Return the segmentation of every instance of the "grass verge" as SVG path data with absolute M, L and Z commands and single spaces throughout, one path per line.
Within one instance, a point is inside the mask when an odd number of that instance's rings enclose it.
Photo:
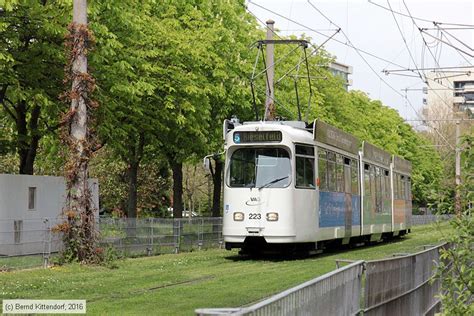
M 275 258 L 254 260 L 240 258 L 235 251 L 214 250 L 141 258 L 118 260 L 118 269 L 112 269 L 96 266 L 82 266 L 77 264 L 41 269 L 0 273 L 0 298 L 7 299 L 86 299 L 88 314 L 111 314 L 128 315 L 132 314 L 177 315 L 193 315 L 195 308 L 214 307 L 236 307 L 249 304 L 316 277 L 335 269 L 335 259 L 368 260 L 390 257 L 395 253 L 412 253 L 422 250 L 423 245 L 439 244 L 450 231 L 449 224 L 439 224 L 414 227 L 411 234 L 400 240 L 368 247 L 330 252 L 305 259 L 293 260 Z

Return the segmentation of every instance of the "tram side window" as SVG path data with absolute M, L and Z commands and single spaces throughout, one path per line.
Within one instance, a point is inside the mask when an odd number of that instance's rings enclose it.
M 402 194 L 400 194 L 402 199 L 405 200 L 407 199 L 407 194 L 406 196 L 407 188 L 406 177 L 404 176 L 402 176 L 402 192 L 399 192 Z
M 402 184 L 401 175 L 397 175 L 398 189 L 398 199 L 403 199 L 403 193 L 402 195 L 403 189 Z
M 351 163 L 351 176 L 352 194 L 353 194 L 359 195 L 359 188 L 358 169 L 358 165 L 357 161 L 352 160 Z
M 396 173 L 393 173 L 393 184 L 392 182 L 393 190 L 393 198 L 396 199 L 397 199 L 397 182 L 396 177 L 397 177 Z
M 309 146 L 296 145 L 296 188 L 315 188 L 314 177 L 315 173 L 314 166 L 314 148 Z
M 324 191 L 328 191 L 328 187 L 327 164 L 327 152 L 324 150 L 320 148 L 319 150 L 318 148 L 318 157 L 319 155 L 318 164 L 318 168 L 320 184 L 320 190 Z
M 390 198 L 391 194 L 390 186 L 390 182 L 389 171 L 387 170 L 385 170 L 384 173 L 385 189 L 386 187 L 385 194 L 385 198 Z
M 369 196 L 371 195 L 370 175 L 370 167 L 368 164 L 364 164 L 364 195 Z
M 336 161 L 335 153 L 331 152 L 328 152 L 328 163 L 327 167 L 328 171 L 328 191 L 336 191 Z
M 375 175 L 375 171 L 374 166 L 370 166 L 370 179 L 371 195 L 373 198 L 373 200 L 376 204 L 376 186 Z M 375 206 L 376 208 L 376 205 Z
M 400 199 L 406 200 L 408 199 L 408 195 L 407 180 L 406 176 L 401 175 L 401 182 L 402 186 L 400 194 Z
M 401 199 L 401 186 L 400 175 L 398 174 L 396 174 L 394 178 L 395 192 L 395 198 L 397 199 Z
M 336 154 L 336 190 L 339 192 L 344 192 L 344 165 L 342 156 L 340 154 Z
M 381 214 L 382 210 L 382 184 L 381 171 L 379 167 L 374 167 L 374 175 L 375 185 L 376 205 L 376 212 Z
M 352 187 L 351 172 L 351 168 L 352 162 L 350 158 L 344 157 L 343 156 L 344 166 L 344 179 L 343 177 L 344 183 L 344 192 L 347 193 L 352 193 Z
M 380 175 L 381 189 L 381 196 L 382 202 L 386 195 L 386 191 L 389 189 L 386 187 L 385 176 L 385 172 L 381 167 L 380 171 Z M 383 205 L 383 202 L 382 203 Z
M 412 199 L 411 186 L 411 179 L 412 178 L 408 177 L 407 185 L 408 189 L 408 193 L 407 200 L 411 200 Z

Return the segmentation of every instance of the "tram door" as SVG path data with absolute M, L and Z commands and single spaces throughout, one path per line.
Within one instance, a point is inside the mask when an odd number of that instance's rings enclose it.
M 352 194 L 351 171 L 351 160 L 348 158 L 344 158 L 344 182 L 345 204 L 345 237 L 350 237 L 352 233 L 352 209 L 353 211 L 352 202 Z

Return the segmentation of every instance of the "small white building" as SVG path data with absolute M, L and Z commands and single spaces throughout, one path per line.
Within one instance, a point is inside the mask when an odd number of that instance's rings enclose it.
M 66 198 L 65 182 L 63 177 L 20 175 L 0 174 L 0 256 L 11 255 L 21 255 L 57 251 L 60 244 L 58 237 L 51 234 L 49 228 L 63 221 L 61 217 Z M 93 206 L 96 211 L 96 216 L 98 219 L 99 202 L 98 183 L 97 179 L 89 179 Z

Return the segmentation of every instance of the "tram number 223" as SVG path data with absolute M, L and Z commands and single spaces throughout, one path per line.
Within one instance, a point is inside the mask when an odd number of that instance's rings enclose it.
M 249 219 L 261 219 L 261 214 L 257 213 L 250 213 L 249 215 Z

